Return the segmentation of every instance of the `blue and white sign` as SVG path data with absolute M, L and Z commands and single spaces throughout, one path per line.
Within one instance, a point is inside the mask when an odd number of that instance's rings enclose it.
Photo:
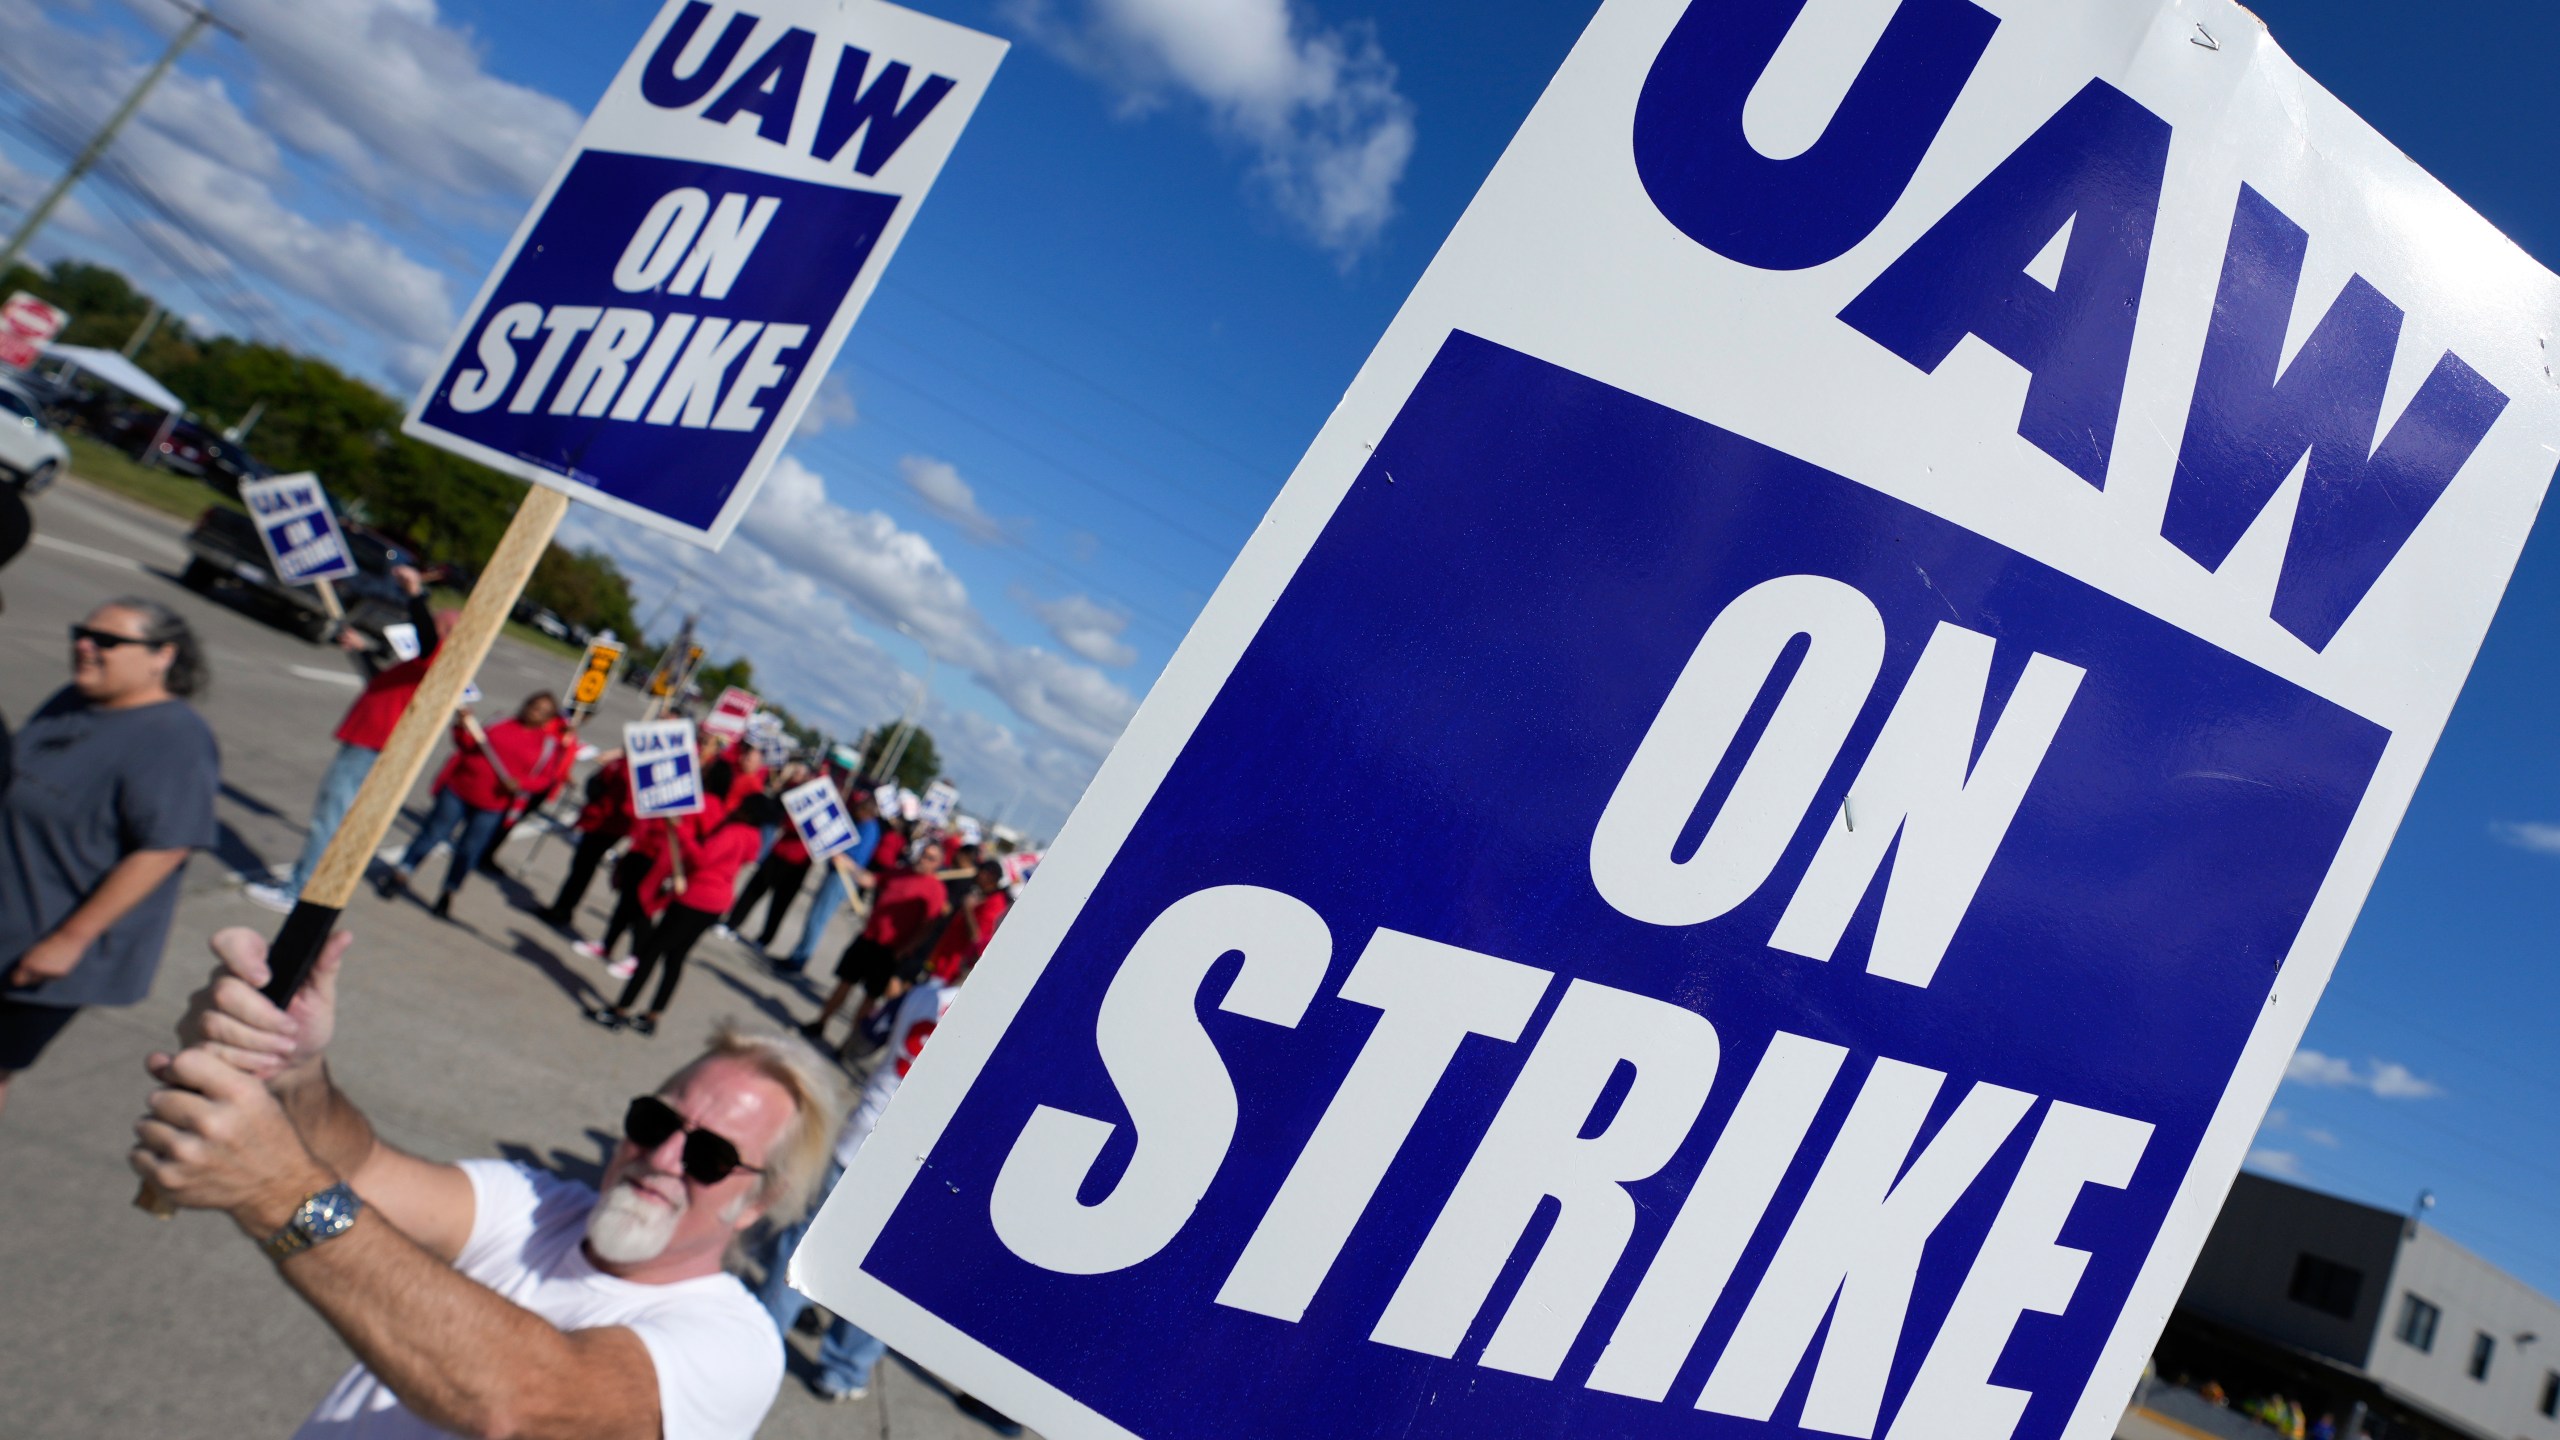
M 941 827 L 949 823 L 957 807 L 960 793 L 956 785 L 946 778 L 936 778 L 923 793 L 919 817 L 925 825 Z
M 251 515 L 278 579 L 298 585 L 353 576 L 358 569 L 317 475 L 302 473 L 241 483 L 239 496 Z
M 667 0 L 510 244 L 404 424 L 409 433 L 622 516 L 712 547 L 726 539 L 795 426 L 1001 61 L 1006 42 L 876 0 Z
M 626 723 L 624 745 L 635 817 L 644 820 L 669 818 L 696 813 L 704 809 L 705 795 L 693 722 L 683 719 Z
M 2560 283 L 2299 72 L 2244 9 L 2214 0 L 1844 6 L 1608 0 L 1382 340 L 1128 730 L 798 1255 L 800 1284 L 907 1355 L 1051 1437 L 1857 1437 L 1861 1440 L 2102 1440 L 2110 1434 L 2307 1021 L 2475 654 L 2560 452 L 2560 391 L 2544 372 Z
M 785 810 L 813 860 L 826 858 L 852 846 L 858 837 L 854 823 L 833 780 L 815 779 L 782 793 Z

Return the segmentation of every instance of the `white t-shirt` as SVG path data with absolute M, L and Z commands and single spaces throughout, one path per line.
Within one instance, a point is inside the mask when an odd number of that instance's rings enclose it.
M 783 1347 L 771 1318 L 736 1278 L 725 1273 L 669 1284 L 638 1284 L 596 1270 L 581 1248 L 587 1217 L 599 1197 L 593 1188 L 526 1165 L 494 1160 L 463 1161 L 477 1198 L 473 1228 L 454 1268 L 565 1331 L 621 1326 L 636 1333 L 654 1363 L 665 1440 L 746 1440 L 756 1432 L 777 1394 L 784 1371 Z M 413 1414 L 370 1370 L 360 1364 L 346 1374 L 296 1433 L 295 1440 L 426 1440 L 449 1434 Z
M 883 1046 L 857 1104 L 840 1131 L 833 1152 L 839 1165 L 848 1166 L 880 1119 L 890 1101 L 958 993 L 958 988 L 929 978 L 906 991 L 892 1017 L 889 1041 Z

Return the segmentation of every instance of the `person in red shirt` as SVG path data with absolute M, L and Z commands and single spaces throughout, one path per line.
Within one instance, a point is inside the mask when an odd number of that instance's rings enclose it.
M 606 963 L 607 973 L 617 979 L 627 978 L 636 964 L 636 953 L 645 944 L 653 910 L 645 902 L 644 882 L 664 852 L 668 829 L 662 824 L 634 824 L 627 849 L 614 866 L 610 879 L 618 897 L 600 942 L 574 941 L 572 950 L 584 957 Z M 697 737 L 697 758 L 703 763 L 705 809 L 692 818 L 706 827 L 715 826 L 728 812 L 734 790 L 734 770 L 724 755 L 717 759 L 717 738 L 701 732 Z M 627 934 L 631 937 L 633 954 L 615 963 L 609 959 L 618 941 Z M 624 805 L 629 803 L 628 772 L 625 768 Z
M 900 851 L 887 870 L 874 869 L 881 877 L 867 925 L 841 956 L 837 967 L 838 983 L 816 1019 L 801 1029 L 823 1049 L 826 1026 L 850 999 L 858 985 L 866 994 L 856 1022 L 882 1001 L 895 998 L 922 973 L 925 949 L 934 936 L 933 923 L 950 909 L 945 886 L 930 869 L 917 869 L 907 863 L 907 857 L 926 859 L 936 852 L 928 845 Z
M 574 915 L 606 853 L 631 832 L 633 823 L 627 760 L 619 749 L 604 756 L 584 787 L 585 802 L 574 823 L 580 837 L 558 896 L 539 918 L 556 929 L 574 932 Z
M 716 821 L 711 810 L 663 824 L 668 844 L 640 888 L 652 920 L 635 953 L 636 967 L 612 1007 L 587 1007 L 586 1018 L 612 1031 L 628 1027 L 645 1036 L 652 1035 L 676 988 L 692 947 L 733 902 L 737 876 L 763 846 L 762 828 L 780 816 L 780 802 L 759 792 L 748 795 Z M 649 1010 L 635 1017 L 629 1013 L 652 976 L 663 965 Z
M 436 781 L 434 805 L 401 860 L 377 880 L 377 891 L 386 901 L 405 892 L 414 869 L 440 842 L 450 839 L 453 845 L 443 886 L 431 908 L 439 918 L 450 918 L 450 904 L 515 799 L 526 792 L 529 782 L 547 775 L 546 745 L 558 744 L 552 727 L 558 704 L 547 691 L 528 697 L 514 717 L 480 732 L 467 710 L 453 729 L 454 752 Z
M 301 854 L 285 881 L 252 883 L 243 891 L 252 902 L 278 913 L 289 913 L 341 823 L 400 717 L 425 676 L 441 642 L 459 620 L 458 611 L 431 612 L 425 601 L 425 578 L 419 570 L 405 565 L 392 567 L 391 576 L 408 597 L 408 620 L 424 647 L 416 659 L 381 665 L 362 633 L 351 627 L 340 631 L 338 643 L 353 654 L 370 675 L 334 733 L 341 747 L 323 776 L 314 803 Z
M 1003 866 L 990 858 L 977 863 L 972 889 L 942 930 L 924 968 L 938 981 L 954 985 L 981 957 L 998 924 L 1008 911 L 1011 903 L 1004 889 Z
M 530 776 L 519 776 L 524 790 L 514 799 L 481 855 L 477 869 L 495 878 L 506 879 L 497 858 L 516 826 L 529 815 L 547 805 L 566 784 L 577 760 L 579 718 L 562 710 L 550 723 L 550 734 Z

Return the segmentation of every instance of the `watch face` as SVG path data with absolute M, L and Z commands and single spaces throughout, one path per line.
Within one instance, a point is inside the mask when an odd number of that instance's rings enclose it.
M 352 1224 L 361 1204 L 347 1187 L 340 1185 L 313 1197 L 307 1230 L 315 1239 L 331 1237 L 342 1232 Z

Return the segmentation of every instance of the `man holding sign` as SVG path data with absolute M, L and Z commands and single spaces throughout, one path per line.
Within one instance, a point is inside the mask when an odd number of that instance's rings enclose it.
M 252 902 L 277 913 L 289 913 L 340 826 L 443 641 L 459 618 L 457 611 L 432 612 L 427 605 L 425 579 L 418 569 L 397 565 L 390 574 L 408 600 L 408 623 L 391 629 L 408 628 L 419 651 L 385 666 L 377 663 L 369 647 L 354 650 L 357 661 L 371 673 L 334 734 L 340 748 L 322 778 L 306 833 L 306 843 L 285 881 L 249 883 L 243 892 Z M 340 645 L 362 645 L 361 636 L 353 629 L 341 631 Z

